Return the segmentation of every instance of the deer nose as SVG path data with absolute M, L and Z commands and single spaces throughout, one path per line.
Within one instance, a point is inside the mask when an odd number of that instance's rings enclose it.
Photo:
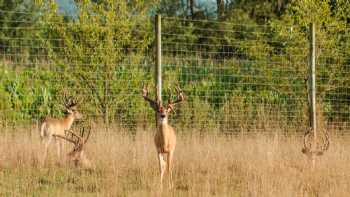
M 166 115 L 165 114 L 161 114 L 161 118 L 165 118 Z

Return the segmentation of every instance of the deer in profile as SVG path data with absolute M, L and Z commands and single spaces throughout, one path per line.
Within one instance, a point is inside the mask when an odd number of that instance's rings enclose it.
M 176 143 L 176 136 L 174 128 L 168 124 L 168 117 L 170 112 L 174 110 L 175 105 L 184 101 L 184 96 L 182 90 L 177 86 L 177 100 L 171 102 L 171 95 L 169 96 L 169 100 L 166 106 L 163 106 L 162 102 L 153 100 L 149 98 L 149 92 L 147 86 L 143 86 L 142 95 L 145 101 L 149 102 L 150 106 L 156 113 L 157 124 L 157 128 L 156 133 L 154 137 L 154 141 L 156 148 L 158 156 L 160 176 L 160 184 L 162 189 L 163 178 L 166 170 L 168 172 L 169 182 L 169 186 L 172 187 L 172 164 Z
M 85 168 L 91 168 L 92 166 L 90 161 L 86 156 L 84 151 L 84 147 L 90 136 L 91 132 L 91 128 L 90 126 L 88 127 L 82 127 L 80 130 L 80 134 L 78 134 L 70 130 L 66 130 L 66 132 L 64 136 L 63 135 L 55 134 L 53 135 L 54 137 L 63 139 L 73 144 L 73 148 L 68 154 L 68 161 L 73 163 L 76 167 L 81 166 Z
M 66 93 L 64 93 L 63 96 L 63 102 L 66 110 L 65 115 L 65 117 L 61 118 L 53 118 L 49 117 L 45 118 L 40 127 L 40 135 L 43 146 L 44 144 L 43 162 L 45 162 L 48 153 L 48 149 L 50 145 L 53 141 L 55 141 L 57 148 L 57 153 L 59 160 L 61 156 L 62 140 L 58 138 L 57 139 L 57 135 L 64 136 L 66 130 L 70 130 L 73 123 L 76 119 L 80 119 L 82 118 L 82 114 L 77 110 L 77 107 L 78 101 L 72 97 L 67 97 Z

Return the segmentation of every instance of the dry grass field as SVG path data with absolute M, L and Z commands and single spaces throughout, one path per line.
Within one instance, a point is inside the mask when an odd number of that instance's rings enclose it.
M 0 136 L 0 196 L 166 196 L 237 196 L 300 197 L 304 196 L 317 197 L 324 197 L 350 196 L 350 139 L 332 134 L 330 148 L 324 156 L 318 158 L 316 168 L 312 171 L 310 164 L 301 152 L 302 140 L 301 136 L 291 135 L 287 136 L 268 134 L 226 136 L 211 134 L 200 135 L 195 133 L 179 135 L 177 148 L 175 152 L 174 169 L 174 187 L 171 191 L 166 183 L 162 192 L 158 192 L 158 167 L 156 153 L 153 142 L 153 131 L 139 129 L 134 135 L 121 131 L 105 132 L 99 132 L 95 130 L 86 146 L 87 155 L 93 161 L 95 166 L 93 170 L 86 170 L 73 167 L 67 164 L 58 165 L 54 149 L 50 150 L 49 160 L 43 168 L 39 166 L 40 151 L 40 143 L 38 134 L 35 130 L 27 129 L 6 130 Z M 65 152 L 70 151 L 68 143 L 65 147 Z

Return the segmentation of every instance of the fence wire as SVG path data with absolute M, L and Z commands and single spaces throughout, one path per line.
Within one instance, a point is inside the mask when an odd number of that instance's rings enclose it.
M 223 23 L 212 21 L 198 21 L 169 18 L 165 18 L 163 23 L 165 27 L 162 33 L 163 37 L 163 66 L 166 70 L 164 76 L 165 83 L 170 85 L 178 81 L 188 94 L 187 111 L 183 110 L 179 121 L 192 120 L 186 122 L 187 126 L 205 130 L 218 127 L 223 131 L 264 131 L 277 128 L 286 131 L 290 129 L 302 129 L 307 127 L 307 92 L 305 80 L 308 69 L 308 43 L 307 32 L 293 31 L 286 27 L 279 27 Z M 218 28 L 206 28 L 216 26 Z
M 308 102 L 307 85 L 309 53 L 309 30 L 304 27 L 271 24 L 265 25 L 251 25 L 201 20 L 193 20 L 174 18 L 162 18 L 162 40 L 163 100 L 167 102 L 169 93 L 177 85 L 181 86 L 186 96 L 186 102 L 176 108 L 170 118 L 173 125 L 181 128 L 185 132 L 187 128 L 203 131 L 219 130 L 223 132 L 245 131 L 256 132 L 276 130 L 283 131 L 303 131 L 308 125 Z M 93 24 L 88 21 L 68 20 L 58 16 L 43 17 L 39 14 L 37 21 L 1 19 L 0 37 L 0 118 L 3 125 L 26 123 L 39 120 L 47 116 L 63 117 L 62 92 L 67 91 L 73 96 L 83 98 L 78 108 L 85 116 L 107 125 L 112 124 L 127 128 L 133 128 L 154 125 L 154 114 L 141 97 L 141 85 L 145 83 L 154 88 L 154 17 L 131 16 L 126 23 L 106 24 Z M 349 74 L 347 44 L 339 45 L 340 41 L 348 39 L 350 34 L 338 32 L 334 39 L 326 39 L 326 33 L 320 28 L 316 34 L 317 56 L 317 97 L 320 110 L 327 125 L 339 129 L 347 129 L 349 125 Z M 327 27 L 328 32 L 333 27 Z

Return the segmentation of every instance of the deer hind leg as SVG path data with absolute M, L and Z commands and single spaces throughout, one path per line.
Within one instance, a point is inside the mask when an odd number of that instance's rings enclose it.
M 172 164 L 173 156 L 174 152 L 172 151 L 171 150 L 168 154 L 167 161 L 167 168 L 169 179 L 168 178 L 169 183 L 169 187 L 172 189 L 173 188 L 173 184 L 172 169 Z
M 162 184 L 164 175 L 166 168 L 166 163 L 164 159 L 164 155 L 162 153 L 158 153 L 159 166 L 160 174 L 160 185 L 162 189 Z

